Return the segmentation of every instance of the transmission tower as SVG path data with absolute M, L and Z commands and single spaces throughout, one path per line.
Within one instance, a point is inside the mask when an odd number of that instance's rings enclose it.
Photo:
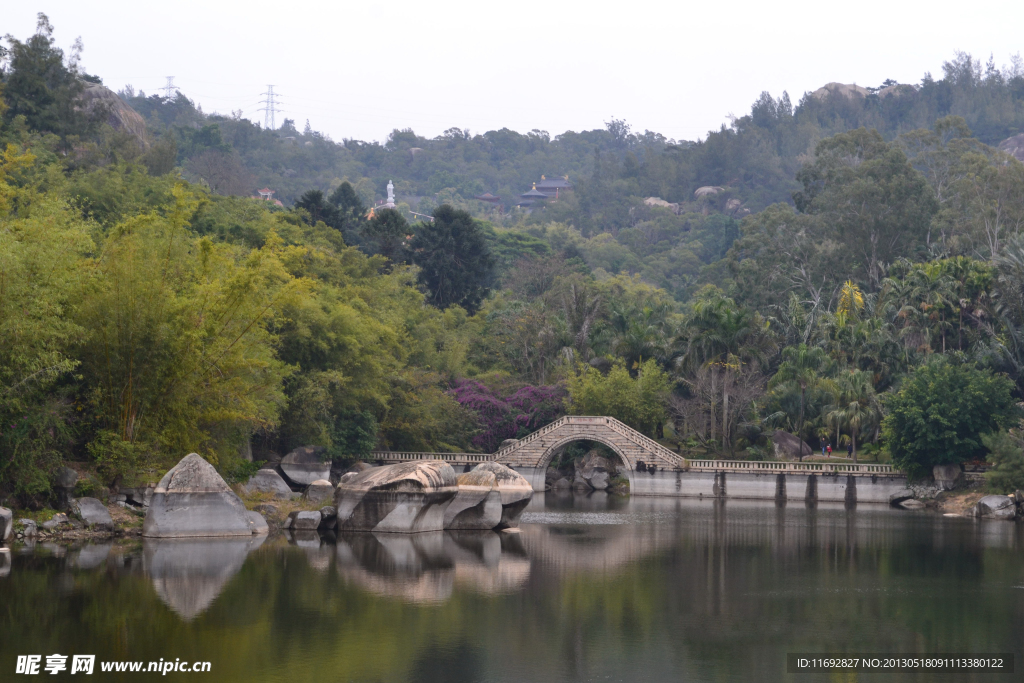
M 167 76 L 165 85 L 162 89 L 165 93 L 165 99 L 171 99 L 172 93 L 177 92 L 177 88 L 173 82 L 174 76 Z
M 264 127 L 271 130 L 276 129 L 275 113 L 284 111 L 278 107 L 278 102 L 275 98 L 279 95 L 274 92 L 274 85 L 267 85 L 268 91 L 261 94 L 266 98 L 261 102 L 264 106 L 257 111 L 265 111 L 265 116 Z

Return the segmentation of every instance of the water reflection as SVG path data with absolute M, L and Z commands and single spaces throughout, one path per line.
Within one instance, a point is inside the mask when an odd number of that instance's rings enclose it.
M 168 655 L 213 661 L 221 679 L 279 683 L 319 679 L 384 682 L 473 680 L 500 683 L 528 680 L 568 683 L 597 680 L 792 681 L 784 670 L 785 652 L 1020 652 L 1024 610 L 1024 524 L 960 519 L 867 506 L 776 504 L 751 501 L 594 496 L 538 496 L 523 514 L 521 533 L 467 532 L 406 535 L 294 533 L 251 539 L 167 540 L 65 547 L 41 544 L 0 558 L 0 575 L 13 560 L 12 572 L 0 581 L 0 664 L 23 652 L 91 652 L 110 659 L 157 659 Z
M 261 535 L 250 538 L 238 537 L 191 539 L 143 539 L 143 570 L 150 578 L 158 596 L 168 607 L 187 621 L 195 618 L 209 608 L 232 578 L 239 572 L 248 554 L 262 544 L 267 537 Z

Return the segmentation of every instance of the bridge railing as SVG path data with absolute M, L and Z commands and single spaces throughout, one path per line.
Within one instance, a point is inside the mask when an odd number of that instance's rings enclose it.
M 491 454 L 475 453 L 424 452 L 371 451 L 369 459 L 398 462 L 404 462 L 425 459 L 433 459 L 444 460 L 448 462 L 474 462 L 479 463 L 492 461 L 495 456 Z
M 891 465 L 883 464 L 821 463 L 812 463 L 765 461 L 700 460 L 686 460 L 686 468 L 692 471 L 726 471 L 749 472 L 822 474 L 869 474 L 885 476 L 895 476 L 903 474 Z
M 605 417 L 606 425 L 614 431 L 636 443 L 640 447 L 644 448 L 678 466 L 683 466 L 685 460 L 680 456 L 656 441 L 631 428 L 615 418 Z

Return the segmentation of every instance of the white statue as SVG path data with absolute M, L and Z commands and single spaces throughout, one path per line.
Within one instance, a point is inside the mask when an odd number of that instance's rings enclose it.
M 395 207 L 394 186 L 390 179 L 387 185 L 387 205 L 390 209 Z

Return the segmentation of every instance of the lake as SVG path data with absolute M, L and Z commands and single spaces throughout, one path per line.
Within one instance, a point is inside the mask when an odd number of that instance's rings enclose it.
M 941 680 L 1020 680 L 1024 634 L 1024 525 L 998 521 L 979 521 L 871 506 L 787 505 L 750 501 L 539 494 L 524 514 L 521 533 L 366 534 L 210 540 L 21 547 L 6 557 L 0 579 L 0 680 L 33 680 L 13 675 L 18 654 L 96 654 L 97 660 L 210 661 L 211 674 L 168 673 L 167 679 L 270 682 L 303 681 L 571 682 L 582 681 L 775 681 L 934 680 L 928 673 L 787 674 L 786 653 L 1016 653 L 1017 674 L 941 674 Z M 98 665 L 92 680 L 130 680 L 139 676 L 103 674 Z

